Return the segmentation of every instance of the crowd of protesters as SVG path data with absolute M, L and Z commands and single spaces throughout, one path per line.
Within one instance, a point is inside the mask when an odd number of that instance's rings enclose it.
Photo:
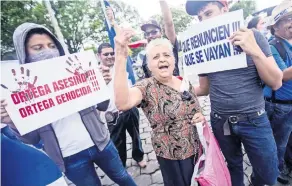
M 24 135 L 20 134 L 6 110 L 7 101 L 1 96 L 1 131 L 2 157 L 1 172 L 3 186 L 41 186 L 46 185 L 55 186 L 66 185 L 63 174 L 77 186 L 102 186 L 101 182 L 95 170 L 94 163 L 111 179 L 120 186 L 136 186 L 134 179 L 127 173 L 126 166 L 127 155 L 126 140 L 126 131 L 131 135 L 133 147 L 132 157 L 142 169 L 147 166 L 139 133 L 139 114 L 138 107 L 142 109 L 150 123 L 152 130 L 152 144 L 161 170 L 164 186 L 190 186 L 192 182 L 193 172 L 202 150 L 196 124 L 206 122 L 197 97 L 210 95 L 211 105 L 211 127 L 225 158 L 233 186 L 244 186 L 243 146 L 252 166 L 252 173 L 249 178 L 253 186 L 275 185 L 277 181 L 283 184 L 289 184 L 292 173 L 292 0 L 285 0 L 275 7 L 268 18 L 255 17 L 248 23 L 247 28 L 242 28 L 234 33 L 229 39 L 232 44 L 240 47 L 246 55 L 247 67 L 238 69 L 199 75 L 199 85 L 195 86 L 181 77 L 179 72 L 178 41 L 171 12 L 166 1 L 159 1 L 164 24 L 164 29 L 153 19 L 140 26 L 148 42 L 143 59 L 142 69 L 145 75 L 142 80 L 133 85 L 128 81 L 127 62 L 130 41 L 134 34 L 133 30 L 120 27 L 114 19 L 112 9 L 107 8 L 107 16 L 116 32 L 114 49 L 109 43 L 103 43 L 98 46 L 96 55 L 101 63 L 99 69 L 111 94 L 110 99 L 75 113 Z M 16 28 L 13 35 L 13 40 L 19 64 L 32 63 L 65 55 L 64 49 L 58 39 L 47 27 L 33 23 L 23 23 Z M 186 12 L 202 21 L 224 14 L 229 11 L 227 1 L 223 0 L 213 1 L 202 1 L 186 0 Z M 39 145 L 45 154 L 29 146 L 24 144 Z

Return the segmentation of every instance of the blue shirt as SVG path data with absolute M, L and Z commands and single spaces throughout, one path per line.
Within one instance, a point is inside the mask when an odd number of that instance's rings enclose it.
M 283 40 L 282 44 L 283 44 L 286 51 L 287 59 L 285 62 L 281 57 L 279 53 L 275 47 L 271 45 L 271 50 L 274 58 L 277 64 L 282 71 L 290 67 L 292 67 L 292 46 L 287 40 Z M 278 100 L 292 100 L 292 80 L 289 80 L 284 82 L 281 88 L 277 90 L 275 94 L 275 98 Z M 264 96 L 270 98 L 271 98 L 272 94 L 272 90 L 270 87 L 266 86 L 265 85 L 264 92 Z

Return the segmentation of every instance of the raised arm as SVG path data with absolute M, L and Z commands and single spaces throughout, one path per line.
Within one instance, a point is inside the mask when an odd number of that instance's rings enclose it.
M 131 88 L 128 85 L 126 66 L 128 53 L 128 49 L 127 47 L 130 39 L 133 35 L 134 34 L 132 30 L 126 29 L 121 29 L 119 33 L 116 35 L 115 40 L 115 68 L 114 83 L 115 101 L 116 107 L 121 111 L 128 110 L 135 106 L 136 106 L 141 102 L 142 98 L 142 93 L 139 89 L 135 87 Z
M 164 0 L 160 0 L 160 5 L 162 13 L 162 15 L 165 27 L 165 33 L 167 37 L 171 42 L 174 46 L 175 45 L 176 37 L 175 29 L 171 12 L 169 7 L 166 1 Z
M 263 51 L 264 49 L 267 54 L 267 50 L 270 51 L 269 45 L 266 39 L 259 33 L 254 32 L 251 30 L 245 28 L 241 28 L 239 31 L 235 32 L 233 36 L 230 37 L 231 42 L 235 45 L 240 46 L 245 53 L 250 56 L 251 56 L 254 62 L 260 77 L 265 83 L 267 85 L 273 89 L 273 90 L 277 90 L 278 89 L 282 86 L 282 82 L 283 74 L 282 72 L 277 65 L 273 57 L 274 56 L 266 56 L 266 55 Z M 255 38 L 255 34 L 257 34 L 258 39 L 258 43 Z
M 114 29 L 117 35 L 117 32 L 118 34 L 120 28 L 119 27 L 115 20 L 113 11 L 111 7 L 106 7 L 106 13 L 108 18 L 111 25 Z

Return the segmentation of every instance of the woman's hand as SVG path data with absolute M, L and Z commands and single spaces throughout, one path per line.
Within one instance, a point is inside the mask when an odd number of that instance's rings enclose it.
M 202 113 L 198 112 L 199 113 L 196 113 L 192 119 L 192 124 L 194 125 L 201 122 L 204 123 L 205 122 L 205 118 Z
M 128 45 L 130 42 L 130 40 L 134 34 L 134 33 L 133 29 L 127 29 L 121 28 L 114 39 L 115 41 L 115 45 L 116 61 L 118 57 L 125 57 L 125 59 L 128 55 Z

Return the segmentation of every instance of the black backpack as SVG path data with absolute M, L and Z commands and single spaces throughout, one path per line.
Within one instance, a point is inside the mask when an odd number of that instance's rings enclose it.
M 270 41 L 269 44 L 275 47 L 279 53 L 282 59 L 285 61 L 287 60 L 287 54 L 283 44 L 282 43 L 280 38 L 276 37 Z M 275 100 L 275 92 L 276 91 L 272 90 L 272 98 L 271 96 L 272 101 Z M 263 87 L 265 86 L 263 83 Z
M 280 38 L 276 37 L 270 41 L 269 44 L 275 47 L 279 53 L 282 59 L 285 61 L 287 60 L 287 54 L 283 44 L 282 43 Z

